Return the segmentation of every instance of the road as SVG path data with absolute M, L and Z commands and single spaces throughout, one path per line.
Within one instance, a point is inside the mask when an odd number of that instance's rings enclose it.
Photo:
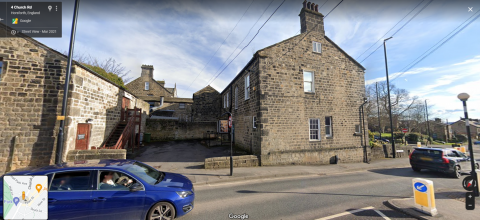
M 412 219 L 385 206 L 383 202 L 389 199 L 412 197 L 412 178 L 418 177 L 433 180 L 435 189 L 453 189 L 462 190 L 461 179 L 452 179 L 442 174 L 426 171 L 415 173 L 409 168 L 396 168 L 394 169 L 381 169 L 340 174 L 317 175 L 299 178 L 287 177 L 280 179 L 271 179 L 209 185 L 196 186 L 196 197 L 194 211 L 181 218 L 185 220 L 196 219 L 230 219 L 228 214 L 246 214 L 251 219 L 318 219 L 344 213 L 344 215 L 333 219 L 383 219 L 379 213 L 391 219 Z M 355 210 L 369 207 L 370 209 L 352 214 L 343 212 Z

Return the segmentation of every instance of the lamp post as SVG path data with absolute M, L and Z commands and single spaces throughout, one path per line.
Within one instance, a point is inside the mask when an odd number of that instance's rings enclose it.
M 378 86 L 378 82 L 376 82 L 376 87 L 377 103 L 378 118 L 379 136 L 379 140 L 382 140 L 381 135 L 382 130 L 381 127 L 380 111 L 379 108 L 379 101 Z
M 477 180 L 477 176 L 475 164 L 474 155 L 472 145 L 472 144 L 469 121 L 468 115 L 466 102 L 470 96 L 466 93 L 461 93 L 457 96 L 463 103 L 464 112 L 465 118 L 466 128 L 468 140 L 468 147 L 470 156 L 471 168 L 471 177 L 475 180 Z M 475 187 L 474 192 L 475 196 L 478 197 L 479 193 L 478 182 Z
M 387 62 L 386 45 L 386 41 L 392 38 L 393 37 L 390 37 L 386 39 L 385 38 L 383 43 L 384 47 L 384 52 L 385 60 L 386 72 L 387 90 L 388 94 L 389 112 L 390 123 L 392 142 L 392 150 L 393 158 L 396 158 L 396 154 L 394 137 L 393 126 L 392 114 L 391 105 L 390 92 L 389 83 L 388 66 Z

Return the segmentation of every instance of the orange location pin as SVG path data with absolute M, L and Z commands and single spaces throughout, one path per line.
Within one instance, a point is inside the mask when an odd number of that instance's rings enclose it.
M 42 188 L 42 185 L 41 184 L 37 184 L 36 187 L 37 191 L 40 192 Z

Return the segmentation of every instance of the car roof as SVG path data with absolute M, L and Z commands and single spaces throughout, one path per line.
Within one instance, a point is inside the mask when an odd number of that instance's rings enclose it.
M 120 169 L 124 170 L 133 165 L 137 160 L 119 159 L 101 159 L 99 160 L 84 160 L 69 162 L 65 162 L 61 164 L 50 165 L 43 167 L 35 167 L 37 168 L 29 167 L 18 169 L 7 173 L 7 175 L 12 175 L 16 174 L 23 175 L 31 173 L 40 173 L 52 171 L 60 171 L 66 169 L 72 169 L 104 168 L 106 167 L 111 168 Z
M 452 149 L 436 148 L 420 147 L 414 148 L 416 150 L 435 150 L 439 151 L 450 150 L 454 150 L 456 149 Z

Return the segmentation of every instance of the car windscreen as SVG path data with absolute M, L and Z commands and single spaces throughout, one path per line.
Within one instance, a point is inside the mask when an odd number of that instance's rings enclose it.
M 439 150 L 422 149 L 415 149 L 414 154 L 422 154 L 420 155 L 436 158 L 441 158 L 442 156 L 442 152 Z
M 149 184 L 154 185 L 158 178 L 160 177 L 161 173 L 158 171 L 149 167 L 144 164 L 137 162 L 136 162 L 131 166 L 126 169 L 126 170 L 134 174 Z

